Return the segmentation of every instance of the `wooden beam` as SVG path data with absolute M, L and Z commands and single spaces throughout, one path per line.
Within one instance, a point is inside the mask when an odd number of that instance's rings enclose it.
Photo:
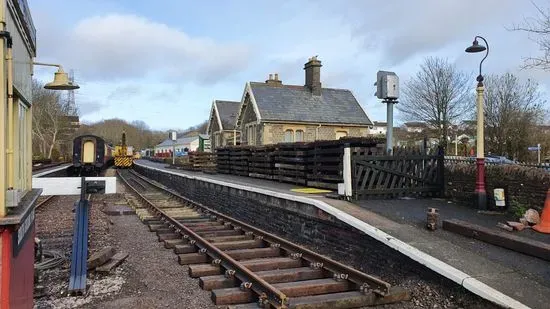
M 451 220 L 444 220 L 442 224 L 444 229 L 461 235 L 477 239 L 498 246 L 502 247 L 550 261 L 550 244 L 509 234 L 510 232 L 499 231 L 459 220 L 453 219 Z

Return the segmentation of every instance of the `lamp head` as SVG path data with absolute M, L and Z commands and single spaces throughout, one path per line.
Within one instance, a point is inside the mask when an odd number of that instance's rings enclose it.
M 56 72 L 54 76 L 54 80 L 52 82 L 48 83 L 44 86 L 45 89 L 56 90 L 73 90 L 81 88 L 78 85 L 71 82 L 68 77 L 68 74 L 64 72 L 62 68 L 59 68 L 57 72 Z
M 468 53 L 476 53 L 481 52 L 486 50 L 486 47 L 482 45 L 480 45 L 476 38 L 471 45 L 464 50 Z

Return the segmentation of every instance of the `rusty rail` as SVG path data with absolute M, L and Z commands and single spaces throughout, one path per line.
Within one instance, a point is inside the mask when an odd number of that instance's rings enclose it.
M 57 196 L 53 195 L 49 196 L 44 199 L 36 205 L 35 210 L 41 208 L 39 207 L 43 207 L 48 204 L 52 202 Z
M 188 203 L 204 210 L 206 213 L 211 214 L 225 221 L 229 222 L 236 227 L 240 227 L 245 231 L 249 231 L 257 235 L 262 236 L 265 241 L 272 243 L 279 244 L 281 249 L 291 252 L 297 253 L 304 259 L 310 263 L 322 263 L 324 269 L 336 274 L 339 274 L 358 285 L 363 289 L 369 290 L 376 294 L 383 296 L 390 294 L 391 285 L 384 281 L 364 273 L 338 262 L 316 253 L 304 247 L 295 244 L 277 236 L 259 229 L 248 224 L 220 213 L 202 204 L 187 198 L 170 189 L 164 187 L 160 187 L 146 178 L 131 170 L 133 175 L 155 187 L 172 195 Z
M 120 171 L 116 172 L 126 185 L 133 190 L 136 195 L 155 213 L 161 217 L 165 222 L 169 222 L 170 226 L 176 229 L 176 232 L 181 234 L 184 238 L 188 238 L 195 241 L 195 245 L 201 249 L 200 251 L 208 255 L 226 269 L 235 271 L 235 276 L 243 282 L 248 282 L 252 283 L 250 288 L 259 295 L 260 299 L 264 299 L 271 303 L 276 308 L 287 308 L 288 298 L 285 294 L 249 270 L 234 259 L 176 220 L 154 204 L 141 194 L 121 175 Z M 158 186 L 131 171 L 133 175 L 147 182 L 157 188 L 173 195 L 174 193 Z M 178 198 L 183 198 L 182 196 L 174 195 Z M 208 212 L 218 214 L 208 209 Z M 198 206 L 198 203 L 190 203 Z M 202 205 L 198 207 L 204 208 Z

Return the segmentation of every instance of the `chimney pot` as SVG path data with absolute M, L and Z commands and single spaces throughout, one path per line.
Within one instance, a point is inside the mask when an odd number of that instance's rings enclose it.
M 278 73 L 276 73 L 274 74 L 274 78 L 277 82 L 279 80 L 278 75 Z
M 272 80 L 273 78 L 273 74 L 269 74 L 269 78 L 267 79 Z

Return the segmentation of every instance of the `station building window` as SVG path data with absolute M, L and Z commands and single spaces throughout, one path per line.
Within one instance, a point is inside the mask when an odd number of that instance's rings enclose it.
M 296 130 L 295 135 L 295 141 L 298 142 L 303 142 L 304 140 L 304 131 L 302 130 Z
M 284 138 L 284 142 L 289 142 L 287 143 L 294 142 L 294 131 L 292 129 L 288 129 L 285 131 Z
M 349 134 L 345 131 L 336 131 L 336 138 L 337 140 L 343 137 L 347 137 L 348 135 Z
M 251 124 L 247 126 L 247 141 L 248 145 L 255 145 L 256 143 L 256 129 L 255 131 L 256 126 Z

